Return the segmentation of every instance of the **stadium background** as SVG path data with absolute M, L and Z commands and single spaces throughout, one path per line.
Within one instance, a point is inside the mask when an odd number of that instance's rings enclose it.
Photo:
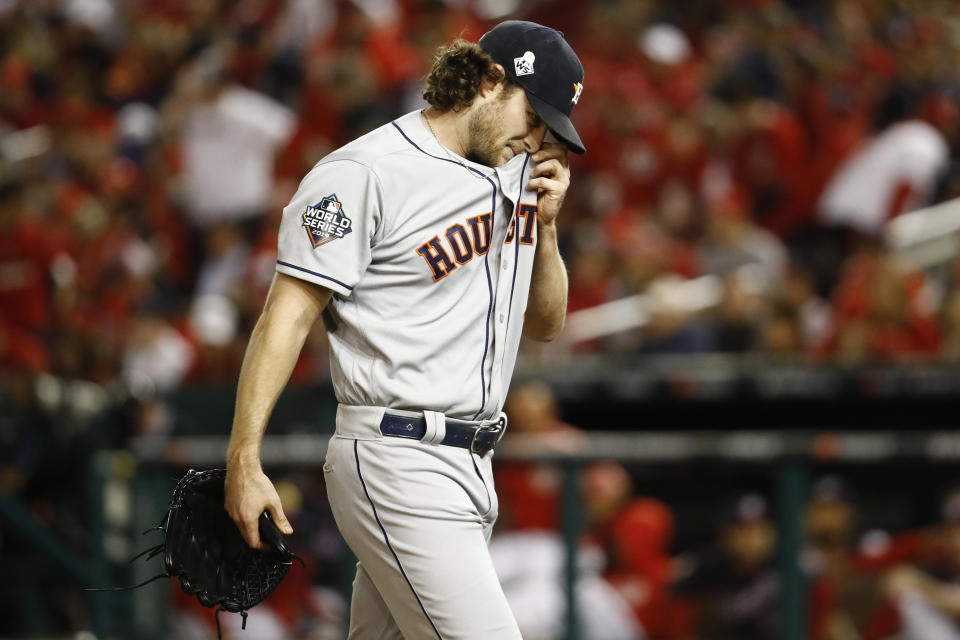
M 570 274 L 570 319 L 564 336 L 550 346 L 524 345 L 511 404 L 514 418 L 498 470 L 504 543 L 543 544 L 580 538 L 606 562 L 589 576 L 618 592 L 651 638 L 753 638 L 877 639 L 910 633 L 900 602 L 921 592 L 910 566 L 946 582 L 960 578 L 955 427 L 960 374 L 960 293 L 953 199 L 960 195 L 960 17 L 950 0 L 730 0 L 718 1 L 404 0 L 4 0 L 0 2 L 0 583 L 0 637 L 202 638 L 211 625 L 170 585 L 152 585 L 132 594 L 86 594 L 81 587 L 126 584 L 155 572 L 125 561 L 152 539 L 138 536 L 162 514 L 172 479 L 189 466 L 216 466 L 225 447 L 239 362 L 272 276 L 279 213 L 307 169 L 330 149 L 420 105 L 419 87 L 436 45 L 460 35 L 474 40 L 502 16 L 534 20 L 563 30 L 585 64 L 585 90 L 573 117 L 590 153 L 572 159 L 573 182 L 562 214 L 560 243 Z M 275 622 L 275 638 L 340 638 L 349 559 L 326 510 L 318 461 L 334 409 L 321 328 L 312 335 L 269 429 L 268 470 L 280 482 L 310 569 L 290 580 L 260 630 Z M 554 636 L 590 638 L 586 611 L 536 602 L 525 608 L 579 626 Z M 541 583 L 571 592 L 563 557 Z M 933 238 L 947 250 L 923 251 Z

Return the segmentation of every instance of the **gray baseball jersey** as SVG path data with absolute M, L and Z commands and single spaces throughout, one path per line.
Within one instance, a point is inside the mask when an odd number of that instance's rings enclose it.
M 330 334 L 332 379 L 338 401 L 343 404 L 440 411 L 451 417 L 476 420 L 493 418 L 500 412 L 514 367 L 528 295 L 536 238 L 537 192 L 525 189 L 533 164 L 524 152 L 496 169 L 450 156 L 426 127 L 418 110 L 379 128 L 326 156 L 306 176 L 282 215 L 277 271 L 330 288 L 335 294 L 324 317 Z

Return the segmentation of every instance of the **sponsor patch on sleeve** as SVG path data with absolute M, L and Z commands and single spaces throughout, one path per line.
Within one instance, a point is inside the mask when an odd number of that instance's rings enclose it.
M 335 193 L 323 198 L 318 204 L 306 207 L 302 215 L 303 221 L 302 225 L 306 230 L 313 248 L 343 237 L 352 232 L 352 220 L 346 216 L 341 204 Z

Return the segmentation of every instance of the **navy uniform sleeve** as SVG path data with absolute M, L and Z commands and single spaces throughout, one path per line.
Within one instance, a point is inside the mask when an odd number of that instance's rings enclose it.
M 320 163 L 307 174 L 290 202 L 284 209 L 279 233 L 277 271 L 326 287 L 348 297 L 370 263 L 373 238 L 381 219 L 382 205 L 382 190 L 376 175 L 367 166 L 351 160 L 334 160 Z

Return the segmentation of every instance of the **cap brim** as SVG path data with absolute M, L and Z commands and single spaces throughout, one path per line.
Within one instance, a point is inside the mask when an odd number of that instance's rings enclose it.
M 578 154 L 585 154 L 585 148 L 569 117 L 545 101 L 528 91 L 525 91 L 528 101 L 535 111 L 557 137 L 567 144 L 570 150 Z

